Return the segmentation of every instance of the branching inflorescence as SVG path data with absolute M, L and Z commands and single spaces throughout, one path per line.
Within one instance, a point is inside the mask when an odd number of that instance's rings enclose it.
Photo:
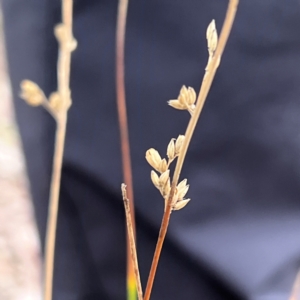
M 219 40 L 214 19 L 209 25 L 206 33 L 208 48 L 208 60 L 201 86 L 198 96 L 193 88 L 184 86 L 181 89 L 177 98 L 168 101 L 168 104 L 175 109 L 186 110 L 190 113 L 191 117 L 184 135 L 180 135 L 176 138 L 172 138 L 167 147 L 167 158 L 162 158 L 156 149 L 151 148 L 146 153 L 146 159 L 153 168 L 151 172 L 151 179 L 154 185 L 160 192 L 164 200 L 164 212 L 157 242 L 150 270 L 147 284 L 143 300 L 149 300 L 150 298 L 159 259 L 172 211 L 182 209 L 189 203 L 190 199 L 185 197 L 188 191 L 189 187 L 186 179 L 179 182 L 180 175 L 189 144 L 213 80 L 230 33 L 237 9 L 238 0 L 230 0 L 228 6 L 227 12 Z M 177 161 L 171 181 L 170 170 L 170 164 L 177 159 Z M 126 218 L 130 218 L 130 214 L 126 213 Z M 125 187 L 122 185 L 123 196 Z M 136 278 L 138 286 L 139 275 Z M 130 251 L 137 251 L 134 248 Z M 127 228 L 128 232 L 131 229 Z

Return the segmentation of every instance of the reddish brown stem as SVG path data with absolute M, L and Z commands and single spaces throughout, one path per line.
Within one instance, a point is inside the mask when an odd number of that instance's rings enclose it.
M 143 300 L 143 295 L 140 277 L 140 273 L 139 271 L 137 255 L 135 241 L 135 237 L 132 225 L 131 212 L 129 201 L 130 201 L 127 196 L 126 189 L 126 185 L 122 183 L 121 187 L 124 204 L 126 217 L 127 229 L 130 247 L 131 260 L 133 264 L 134 268 L 135 281 L 136 281 L 137 288 L 138 300 Z
M 117 103 L 119 126 L 121 146 L 122 164 L 124 182 L 126 183 L 129 201 L 133 231 L 135 237 L 135 228 L 134 205 L 133 185 L 132 178 L 132 173 L 130 151 L 129 134 L 128 127 L 126 103 L 125 88 L 125 65 L 124 61 L 125 51 L 125 39 L 126 23 L 128 7 L 128 0 L 120 0 L 119 3 L 117 20 L 116 43 L 116 81 Z M 130 242 L 127 234 L 127 278 L 133 273 L 134 269 L 130 253 Z
M 219 63 L 219 60 L 223 52 L 230 33 L 237 9 L 238 0 L 230 0 L 229 3 L 224 23 L 222 29 L 219 42 L 209 68 L 203 80 L 193 115 L 190 120 L 185 135 L 185 139 L 180 154 L 178 158 L 173 177 L 171 191 L 169 197 L 167 206 L 163 216 L 162 222 L 156 247 L 149 275 L 144 297 L 144 300 L 149 300 L 150 298 L 154 280 L 160 256 L 162 248 L 168 228 L 171 212 L 172 212 L 173 198 L 183 164 L 191 138 L 195 128 L 211 85 Z

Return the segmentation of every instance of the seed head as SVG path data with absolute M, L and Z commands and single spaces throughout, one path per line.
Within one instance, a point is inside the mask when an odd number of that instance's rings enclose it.
M 167 169 L 168 168 L 166 159 L 162 159 L 164 160 L 161 160 L 159 171 L 160 173 L 164 173 Z
M 194 104 L 196 100 L 196 93 L 194 89 L 190 87 L 187 88 L 184 84 L 181 89 L 177 99 L 175 101 L 174 99 L 169 101 L 168 102 L 169 105 L 176 109 L 183 110 L 187 110 L 192 111 L 194 108 Z
M 175 154 L 178 155 L 179 155 L 183 142 L 185 138 L 185 136 L 183 135 L 179 135 L 175 143 Z
M 173 137 L 169 143 L 169 144 L 167 148 L 167 155 L 169 159 L 169 161 L 173 160 L 175 157 L 175 142 L 174 144 L 175 139 Z
M 181 188 L 177 187 L 177 196 L 179 201 L 183 199 L 187 192 L 189 188 L 189 185 L 184 185 L 186 186 L 179 187 Z
M 151 173 L 151 179 L 153 183 L 156 188 L 160 189 L 159 177 L 158 176 L 156 172 L 152 170 Z
M 212 20 L 208 27 L 207 28 L 206 36 L 207 38 L 208 48 L 209 56 L 212 57 L 216 49 L 218 41 L 218 36 L 215 24 L 215 20 Z
M 176 98 L 176 100 L 174 99 L 175 100 L 170 100 L 168 101 L 168 105 L 169 105 L 174 108 L 180 110 L 186 110 L 186 106 L 181 104 Z
M 179 210 L 183 208 L 187 205 L 190 200 L 191 199 L 185 199 L 177 202 L 176 203 L 173 207 L 173 210 Z
M 188 87 L 188 88 L 184 85 L 183 85 L 180 91 L 178 98 L 179 103 L 187 108 L 195 103 L 196 99 L 196 94 L 193 88 L 192 87 Z
M 29 105 L 33 106 L 37 106 L 41 105 L 45 98 L 45 96 L 43 92 L 37 84 L 29 80 L 23 80 L 21 83 L 21 90 L 20 97 L 26 101 Z
M 148 150 L 147 149 L 146 155 L 146 157 L 145 155 L 147 161 L 153 168 L 161 173 L 162 173 L 161 170 L 162 160 L 157 150 L 156 150 L 152 148 Z
M 163 188 L 166 184 L 169 178 L 170 170 L 166 170 L 159 178 L 159 186 Z

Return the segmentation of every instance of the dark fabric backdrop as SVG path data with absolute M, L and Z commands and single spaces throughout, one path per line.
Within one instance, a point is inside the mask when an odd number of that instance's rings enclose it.
M 169 230 L 154 286 L 152 299 L 212 299 L 286 300 L 299 266 L 300 254 L 300 62 L 300 2 L 296 0 L 241 0 L 237 18 L 220 66 L 190 148 L 182 175 L 191 185 L 188 196 L 193 199 L 183 211 L 173 213 Z M 58 240 L 55 269 L 55 285 L 54 300 L 125 299 L 125 224 L 120 189 L 122 178 L 116 105 L 114 60 L 115 54 L 115 28 L 117 8 L 117 0 L 75 0 L 74 17 L 74 35 L 78 41 L 78 47 L 73 56 L 71 82 L 73 105 L 70 110 L 63 171 L 58 229 Z M 169 108 L 165 101 L 176 97 L 183 84 L 199 89 L 207 60 L 206 27 L 214 17 L 220 31 L 228 1 L 214 0 L 151 0 L 131 0 L 129 6 L 126 46 L 126 80 L 137 221 L 138 247 L 143 282 L 145 286 L 163 211 L 163 201 L 150 181 L 150 169 L 144 158 L 146 149 L 153 147 L 164 153 L 170 139 L 184 133 L 189 118 L 188 114 Z M 37 82 L 47 95 L 56 89 L 57 44 L 53 35 L 53 26 L 60 21 L 60 0 L 2 0 L 8 59 L 17 117 L 24 147 L 40 236 L 44 240 L 55 123 L 41 108 L 31 108 L 18 98 L 20 80 L 27 78 Z

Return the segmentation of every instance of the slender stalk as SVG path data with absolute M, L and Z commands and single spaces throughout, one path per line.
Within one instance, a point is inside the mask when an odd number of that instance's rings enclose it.
M 135 240 L 135 227 L 134 204 L 131 161 L 130 154 L 130 148 L 127 115 L 125 90 L 125 65 L 124 61 L 125 51 L 125 39 L 126 23 L 128 7 L 128 0 L 119 0 L 116 36 L 116 81 L 117 103 L 120 135 L 122 159 L 123 178 L 128 188 L 129 202 L 130 206 L 133 234 Z M 136 299 L 136 291 L 139 287 L 139 283 L 135 282 L 136 286 L 131 282 L 134 275 L 134 267 L 131 255 L 130 254 L 132 249 L 134 251 L 136 257 L 136 247 L 134 242 L 134 248 L 131 248 L 130 243 L 130 234 L 128 231 L 127 238 L 127 299 L 132 300 Z
M 130 207 L 130 203 L 126 193 L 126 185 L 122 183 L 122 192 L 124 204 L 126 216 L 127 228 L 128 235 L 130 244 L 131 260 L 133 262 L 134 266 L 135 280 L 136 280 L 137 288 L 138 300 L 143 300 L 143 295 L 140 277 L 137 255 L 135 241 L 135 236 L 132 224 L 131 214 Z
M 229 3 L 224 23 L 222 29 L 218 45 L 212 60 L 204 77 L 200 90 L 195 109 L 186 130 L 185 137 L 177 162 L 174 173 L 171 188 L 171 190 L 166 209 L 164 213 L 157 243 L 149 275 L 144 297 L 144 300 L 149 300 L 150 298 L 158 263 L 164 241 L 167 231 L 171 213 L 172 212 L 173 198 L 183 164 L 191 138 L 197 123 L 211 85 L 213 80 L 221 57 L 228 39 L 235 16 L 239 0 L 230 0 Z
M 70 81 L 70 72 L 71 52 L 75 49 L 70 45 L 74 42 L 72 34 L 72 22 L 73 0 L 63 0 L 62 9 L 62 24 L 64 29 L 64 33 L 62 37 L 59 41 L 58 78 L 58 91 L 62 104 L 61 110 L 57 111 L 56 120 L 57 124 L 55 146 L 52 175 L 49 204 L 45 248 L 44 287 L 44 300 L 52 300 L 54 262 L 56 237 L 57 219 L 59 203 L 59 199 L 61 175 L 66 132 L 67 118 L 67 111 L 71 103 L 69 83 Z
M 44 283 L 44 300 L 52 300 L 52 291 L 54 260 L 56 234 L 57 220 L 59 200 L 59 196 L 61 175 L 61 171 L 62 167 L 64 146 L 66 130 L 66 122 L 58 122 L 57 125 L 54 156 L 52 177 L 50 193 L 50 200 L 48 216 L 47 229 L 46 237 L 45 252 Z

